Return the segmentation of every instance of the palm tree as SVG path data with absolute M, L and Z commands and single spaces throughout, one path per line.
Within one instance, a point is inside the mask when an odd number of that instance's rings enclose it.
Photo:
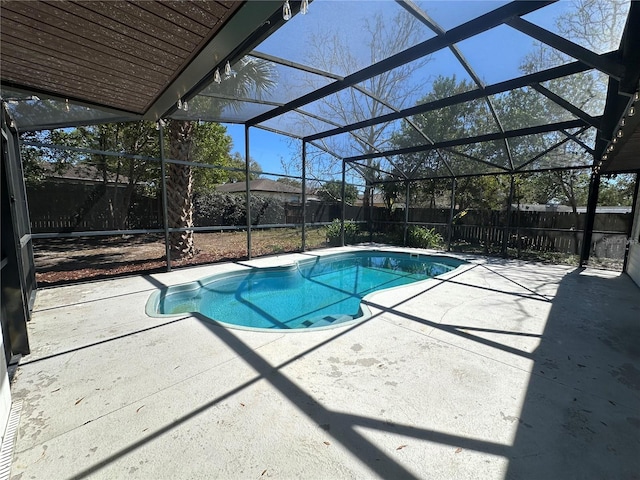
M 188 165 L 169 163 L 167 167 L 167 212 L 169 225 L 174 228 L 188 228 L 193 227 L 193 205 L 192 201 L 193 185 L 193 176 L 191 167 Z M 186 161 L 190 161 L 192 153 L 193 140 L 192 136 L 194 123 L 190 121 L 172 120 L 168 122 L 168 128 L 171 158 Z M 191 258 L 196 254 L 192 230 L 187 231 L 171 232 L 169 236 L 169 244 L 172 257 L 183 258 Z
M 204 118 L 216 118 L 226 106 L 236 109 L 236 104 L 232 98 L 245 98 L 252 95 L 258 98 L 275 85 L 275 71 L 269 62 L 251 57 L 243 59 L 234 66 L 234 72 L 222 80 L 220 84 L 213 84 L 206 89 L 210 95 L 219 94 L 221 98 L 199 97 L 194 100 L 192 108 L 200 112 L 205 108 L 209 113 Z M 191 166 L 182 164 L 169 163 L 167 170 L 168 225 L 173 228 L 188 229 L 193 227 L 193 174 Z M 192 162 L 194 121 L 173 119 L 168 122 L 168 134 L 170 145 L 170 154 L 172 159 Z M 172 232 L 169 237 L 171 255 L 177 258 L 192 258 L 196 252 L 193 236 L 193 229 L 179 232 Z

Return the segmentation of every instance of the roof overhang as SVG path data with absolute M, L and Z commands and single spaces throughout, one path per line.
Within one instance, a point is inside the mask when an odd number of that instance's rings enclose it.
M 618 81 L 610 78 L 607 100 L 602 124 L 601 135 L 596 145 L 595 158 L 601 172 L 605 174 L 631 172 L 640 170 L 640 112 L 635 111 L 640 108 L 639 96 L 640 86 L 640 29 L 636 27 L 640 24 L 640 2 L 631 2 L 627 23 L 620 47 L 620 55 L 623 63 L 626 67 L 623 77 Z

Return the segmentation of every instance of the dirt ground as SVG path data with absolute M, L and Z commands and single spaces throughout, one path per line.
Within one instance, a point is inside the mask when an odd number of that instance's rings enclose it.
M 34 239 L 34 251 L 37 285 L 41 287 L 134 274 L 166 271 L 164 236 L 160 235 L 140 235 L 134 236 L 100 237 L 53 239 Z M 247 258 L 247 240 L 245 231 L 194 233 L 194 242 L 198 252 L 193 259 L 172 259 L 172 268 L 225 261 L 243 260 Z M 252 257 L 301 251 L 301 229 L 283 228 L 252 231 Z M 578 256 L 555 253 L 510 251 L 508 256 L 529 261 L 558 264 L 578 265 Z M 307 249 L 321 248 L 328 246 L 325 227 L 307 229 Z M 603 259 L 592 256 L 588 266 L 609 270 L 622 271 L 622 259 Z M 452 251 L 500 256 L 500 251 L 488 252 L 477 246 L 452 244 Z M 384 239 L 374 239 L 385 243 Z
M 34 253 L 37 285 L 41 287 L 73 282 L 99 279 L 128 274 L 157 272 L 166 270 L 164 237 L 160 235 L 140 236 L 92 237 L 85 238 L 39 239 L 34 240 Z M 223 261 L 247 259 L 246 231 L 232 232 L 194 233 L 194 242 L 198 252 L 193 259 L 172 259 L 172 267 L 178 267 Z M 252 256 L 255 257 L 279 253 L 300 251 L 301 247 L 301 231 L 294 229 L 258 230 L 252 232 Z M 326 237 L 323 229 L 309 230 L 307 234 L 307 248 L 311 249 L 326 246 Z

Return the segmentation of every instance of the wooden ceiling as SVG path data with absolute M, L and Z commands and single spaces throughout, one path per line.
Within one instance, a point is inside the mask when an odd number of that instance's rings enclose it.
M 603 164 L 602 173 L 632 172 L 640 170 L 640 123 L 639 119 L 640 115 L 636 114 L 636 118 L 630 117 L 627 118 L 627 125 L 625 129 L 625 136 L 619 141 L 613 154 L 610 154 L 611 160 Z
M 43 1 L 1 0 L 0 5 L 0 44 L 1 48 L 0 69 L 3 83 L 72 100 L 142 115 L 152 106 L 244 3 L 239 1 L 150 1 L 146 0 L 72 1 Z

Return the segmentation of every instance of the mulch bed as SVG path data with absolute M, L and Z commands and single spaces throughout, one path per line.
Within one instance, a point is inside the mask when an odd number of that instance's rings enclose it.
M 129 237 L 97 237 L 85 238 L 34 240 L 34 255 L 36 267 L 36 279 L 38 288 L 138 274 L 148 274 L 166 271 L 164 238 L 160 236 L 149 236 Z M 192 259 L 172 259 L 172 268 L 176 268 L 228 261 L 246 260 L 247 256 L 246 234 L 242 232 L 224 233 L 195 233 L 195 242 L 198 252 Z M 252 247 L 254 257 L 272 254 L 299 251 L 299 243 L 294 234 L 289 240 L 282 233 L 278 235 L 255 235 Z M 276 244 L 274 238 L 279 240 Z

